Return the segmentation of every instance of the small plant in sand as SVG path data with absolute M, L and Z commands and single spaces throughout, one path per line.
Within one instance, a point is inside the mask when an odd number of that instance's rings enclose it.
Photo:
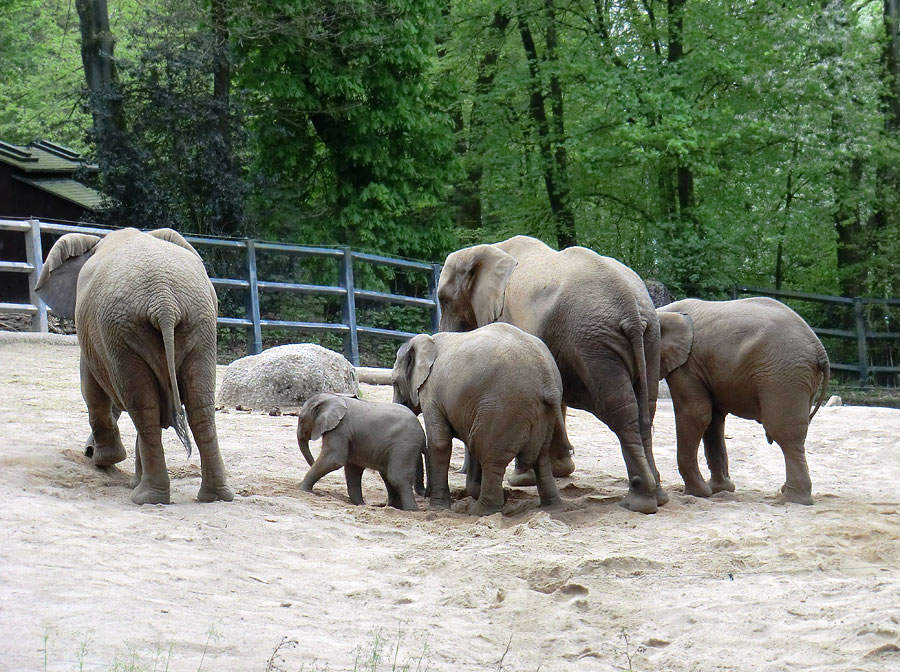
M 401 661 L 401 648 L 408 633 L 405 629 L 403 624 L 399 624 L 395 642 L 389 642 L 382 628 L 376 628 L 371 635 L 371 640 L 368 646 L 364 647 L 360 645 L 357 649 L 354 663 L 353 672 L 377 672 L 381 670 L 393 672 L 427 672 L 430 668 L 428 657 L 430 650 L 426 636 L 421 643 L 421 648 L 415 643 L 416 651 Z

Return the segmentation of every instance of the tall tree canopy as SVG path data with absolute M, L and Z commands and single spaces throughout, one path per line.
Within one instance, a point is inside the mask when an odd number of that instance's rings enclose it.
M 226 0 L 119 2 L 109 12 L 118 81 L 110 98 L 87 94 L 78 13 L 98 0 L 78 0 L 76 9 L 48 0 L 11 0 L 0 18 L 0 66 L 8 76 L 0 87 L 0 139 L 21 143 L 42 136 L 97 152 L 116 222 L 152 220 L 186 230 L 353 246 L 435 260 L 454 247 L 528 232 L 558 246 L 585 244 L 671 286 L 676 294 L 719 297 L 735 282 L 846 294 L 900 294 L 900 74 L 896 0 L 739 1 L 735 0 L 458 0 L 440 4 L 432 0 L 254 0 L 234 6 Z M 120 103 L 122 141 L 104 158 L 103 130 L 97 126 L 97 100 Z

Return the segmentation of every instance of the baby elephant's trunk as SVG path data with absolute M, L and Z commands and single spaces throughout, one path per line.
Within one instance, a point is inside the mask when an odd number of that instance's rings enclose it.
M 309 439 L 300 439 L 298 436 L 298 442 L 300 450 L 306 460 L 311 467 L 315 463 L 309 447 Z

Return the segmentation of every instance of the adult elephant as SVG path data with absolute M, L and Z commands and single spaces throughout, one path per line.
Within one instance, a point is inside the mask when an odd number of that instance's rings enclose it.
M 218 445 L 214 414 L 217 297 L 198 254 L 184 238 L 170 228 L 144 233 L 130 228 L 113 231 L 105 237 L 71 233 L 60 238 L 51 249 L 36 286 L 40 296 L 57 314 L 75 318 L 81 354 L 81 384 L 92 432 L 86 450 L 97 466 L 112 465 L 127 458 L 116 423 L 122 410 L 127 411 L 137 430 L 132 499 L 135 503 L 170 503 L 170 487 L 161 438 L 161 428 L 173 427 L 190 455 L 189 425 L 200 452 L 202 481 L 198 496 L 199 501 L 233 500 Z
M 659 320 L 646 288 L 637 274 L 616 260 L 579 246 L 556 251 L 532 237 L 516 236 L 500 243 L 463 248 L 447 256 L 439 281 L 438 294 L 441 310 L 441 331 L 467 331 L 495 321 L 511 323 L 543 340 L 553 355 L 563 379 L 563 404 L 591 412 L 611 429 L 620 441 L 629 479 L 629 491 L 620 504 L 633 511 L 652 513 L 669 498 L 661 488 L 652 452 L 651 431 L 658 391 L 659 351 Z M 554 476 L 566 475 L 573 470 L 568 439 L 563 431 L 555 433 L 551 453 Z

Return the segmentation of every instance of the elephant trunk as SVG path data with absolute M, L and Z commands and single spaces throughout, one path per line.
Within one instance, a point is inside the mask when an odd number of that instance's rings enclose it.
M 304 457 L 310 466 L 314 465 L 314 460 L 309 447 L 309 439 L 298 439 L 299 448 Z

